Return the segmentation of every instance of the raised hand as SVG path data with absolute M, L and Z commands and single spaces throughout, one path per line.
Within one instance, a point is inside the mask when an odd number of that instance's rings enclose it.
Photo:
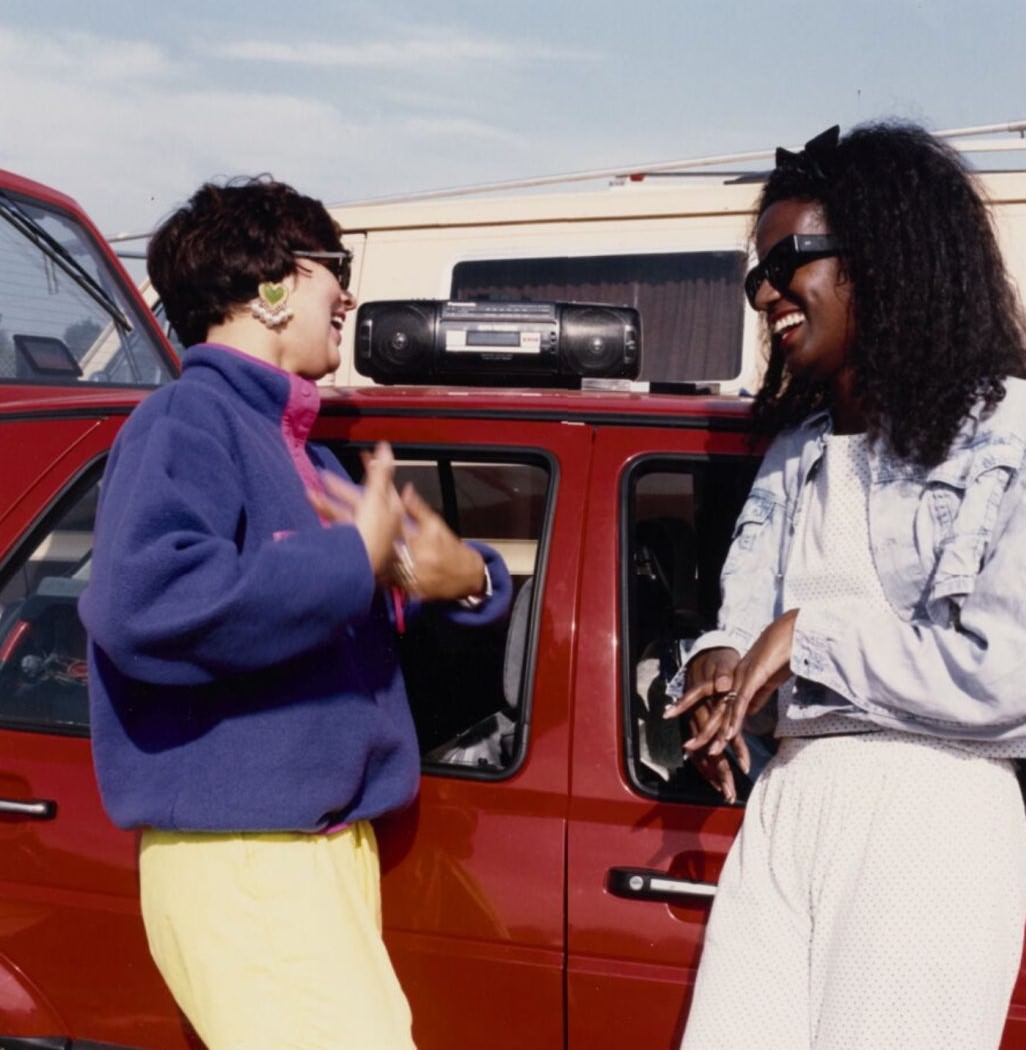
M 484 587 L 484 560 L 478 551 L 459 540 L 443 520 L 419 495 L 408 483 L 403 489 L 401 500 L 406 515 L 403 525 L 403 535 L 410 557 L 415 582 L 414 589 L 416 594 L 427 600 L 456 599 L 480 594 Z
M 319 514 L 329 522 L 354 525 L 363 540 L 375 577 L 381 580 L 387 578 L 396 555 L 396 544 L 402 533 L 403 505 L 394 485 L 395 462 L 390 446 L 380 442 L 372 454 L 364 456 L 365 475 L 363 486 L 358 486 L 329 472 L 322 473 L 323 492 L 308 491 L 308 497 Z

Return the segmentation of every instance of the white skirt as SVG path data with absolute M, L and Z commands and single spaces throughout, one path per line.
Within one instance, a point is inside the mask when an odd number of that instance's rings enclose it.
M 1018 782 L 1010 762 L 981 757 L 936 739 L 891 732 L 785 739 L 753 789 L 740 833 L 726 860 L 709 924 L 681 1050 L 997 1050 L 1020 963 L 1026 910 L 1026 818 Z

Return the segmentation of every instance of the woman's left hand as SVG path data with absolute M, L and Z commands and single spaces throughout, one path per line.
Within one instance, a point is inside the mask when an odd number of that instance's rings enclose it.
M 795 609 L 785 613 L 772 622 L 760 635 L 735 667 L 731 689 L 723 697 L 721 702 L 727 707 L 723 718 L 710 720 L 705 729 L 686 742 L 685 749 L 691 754 L 698 753 L 712 757 L 721 754 L 728 745 L 740 739 L 740 734 L 745 717 L 761 710 L 772 695 L 791 675 L 790 662 L 793 644 L 794 626 L 799 610 Z
M 481 594 L 485 585 L 484 559 L 479 551 L 461 541 L 449 528 L 443 519 L 420 497 L 411 484 L 407 484 L 400 495 L 407 518 L 403 526 L 404 540 L 410 556 L 414 580 L 412 590 L 415 595 L 426 600 L 452 600 Z

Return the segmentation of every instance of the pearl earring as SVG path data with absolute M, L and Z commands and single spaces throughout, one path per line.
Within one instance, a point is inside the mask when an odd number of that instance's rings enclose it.
M 273 282 L 264 282 L 258 285 L 258 297 L 250 303 L 251 314 L 271 330 L 285 325 L 294 315 L 292 310 L 287 305 L 289 292 L 284 284 Z

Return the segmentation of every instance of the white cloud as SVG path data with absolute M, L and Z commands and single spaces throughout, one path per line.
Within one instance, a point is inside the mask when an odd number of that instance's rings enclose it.
M 500 62 L 512 63 L 543 60 L 589 61 L 599 57 L 591 52 L 551 47 L 541 44 L 431 29 L 406 33 L 391 40 L 370 40 L 358 43 L 328 44 L 311 41 L 304 43 L 290 43 L 262 40 L 242 40 L 210 47 L 209 54 L 221 59 L 308 65 L 414 70 L 459 64 Z
M 20 70 L 30 75 L 57 77 L 71 76 L 77 80 L 89 80 L 105 83 L 155 77 L 167 73 L 173 66 L 160 48 L 148 42 L 102 37 L 87 32 L 57 31 L 42 33 L 15 32 L 0 27 L 0 66 L 7 72 Z
M 412 134 L 420 137 L 488 140 L 501 141 L 517 145 L 526 144 L 526 137 L 505 128 L 468 118 L 439 116 L 435 117 L 411 118 L 403 122 L 403 127 Z
M 152 73 L 174 74 L 173 66 L 145 46 L 91 37 L 87 45 L 104 56 L 102 60 L 73 62 L 77 42 L 67 37 L 24 62 L 17 57 L 34 41 L 4 31 L 0 35 L 0 94 L 19 103 L 0 108 L 0 165 L 44 182 L 75 196 L 107 233 L 147 228 L 202 181 L 212 177 L 269 170 L 280 177 L 287 167 L 302 186 L 303 171 L 331 171 L 348 140 L 361 138 L 361 127 L 344 120 L 330 104 L 286 94 L 207 91 L 152 82 Z
M 17 103 L 0 108 L 0 165 L 63 190 L 79 200 L 106 234 L 146 231 L 206 179 L 266 171 L 330 202 L 578 168 L 623 157 L 626 143 L 622 129 L 613 139 L 604 133 L 583 152 L 574 146 L 581 136 L 542 130 L 528 118 L 529 103 L 515 88 L 523 80 L 523 64 L 503 61 L 510 79 L 498 82 L 491 66 L 519 54 L 519 48 L 484 36 L 445 34 L 446 55 L 459 54 L 463 63 L 482 61 L 471 91 L 466 77 L 405 78 L 390 74 L 384 87 L 372 91 L 362 79 L 358 94 L 314 76 L 309 83 L 299 68 L 278 67 L 255 78 L 237 64 L 198 60 L 198 44 L 175 51 L 113 35 L 20 33 L 0 28 L 0 93 Z M 419 62 L 436 61 L 440 37 L 420 36 Z
M 292 91 L 208 89 L 183 59 L 177 66 L 156 49 L 125 41 L 65 36 L 28 59 L 23 57 L 39 40 L 5 31 L 0 32 L 0 94 L 19 103 L 0 108 L 0 165 L 54 186 L 77 198 L 107 234 L 146 231 L 204 180 L 267 171 L 329 201 L 408 190 L 452 180 L 453 157 L 472 154 L 472 142 L 494 143 L 492 153 L 503 155 L 523 149 L 524 138 L 491 122 L 445 113 L 424 117 L 360 120 L 333 104 Z M 75 61 L 80 46 L 104 55 L 103 60 Z

